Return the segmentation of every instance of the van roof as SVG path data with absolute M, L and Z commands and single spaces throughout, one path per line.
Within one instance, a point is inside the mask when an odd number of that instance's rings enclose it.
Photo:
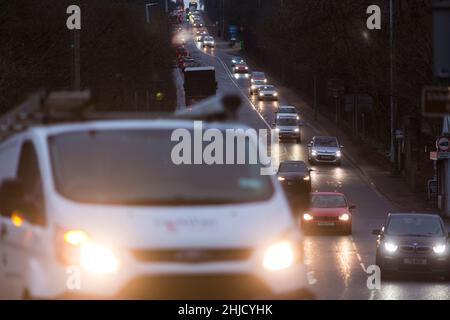
M 33 126 L 28 129 L 16 134 L 12 135 L 0 143 L 6 142 L 12 138 L 17 137 L 23 134 L 29 134 L 30 132 L 39 136 L 48 136 L 74 132 L 102 130 L 150 130 L 161 129 L 166 130 L 187 129 L 194 130 L 194 121 L 190 120 L 166 119 L 152 119 L 148 120 L 110 120 L 90 121 L 44 125 L 39 125 Z M 202 122 L 202 129 L 217 129 L 221 130 L 230 129 L 249 129 L 249 127 L 240 123 L 230 122 Z

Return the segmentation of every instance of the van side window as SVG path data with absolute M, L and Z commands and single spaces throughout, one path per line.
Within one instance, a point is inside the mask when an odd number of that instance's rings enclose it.
M 37 155 L 34 147 L 31 142 L 28 141 L 24 143 L 21 151 L 17 175 L 18 179 L 23 183 L 24 192 L 28 200 L 30 200 L 33 204 L 32 212 L 24 212 L 26 220 L 34 224 L 45 225 L 45 219 L 43 190 L 41 177 Z

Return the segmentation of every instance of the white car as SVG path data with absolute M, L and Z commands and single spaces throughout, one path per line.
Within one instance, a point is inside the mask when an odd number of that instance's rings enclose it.
M 210 48 L 214 48 L 215 46 L 215 41 L 213 37 L 208 35 L 204 36 L 203 35 L 202 42 L 202 47 L 204 48 L 208 47 Z
M 258 99 L 261 100 L 273 100 L 278 101 L 279 97 L 278 98 L 278 93 L 276 89 L 273 85 L 266 85 L 258 87 L 256 91 L 258 95 Z
M 1 206 L 0 289 L 16 298 L 22 297 L 51 299 L 63 297 L 88 298 L 152 298 L 167 290 L 177 298 L 184 291 L 189 299 L 199 292 L 201 297 L 212 297 L 214 293 L 231 290 L 233 296 L 279 297 L 302 296 L 308 288 L 302 254 L 302 235 L 293 218 L 281 186 L 275 177 L 261 175 L 259 165 L 174 165 L 172 155 L 175 145 L 172 134 L 177 129 L 193 133 L 193 120 L 159 120 L 112 120 L 36 126 L 11 136 L 0 144 L 0 202 Z M 209 129 L 247 128 L 240 125 L 212 123 L 203 127 Z M 252 137 L 252 145 L 255 149 L 258 142 Z
M 299 144 L 301 141 L 301 132 L 298 119 L 296 115 L 292 114 L 288 114 L 276 117 L 275 123 L 273 124 L 279 136 L 279 140 L 290 139 L 295 139 Z
M 285 115 L 295 115 L 298 121 L 300 121 L 300 116 L 298 111 L 296 107 L 292 106 L 280 106 L 276 112 L 276 116 L 279 117 L 281 117 Z

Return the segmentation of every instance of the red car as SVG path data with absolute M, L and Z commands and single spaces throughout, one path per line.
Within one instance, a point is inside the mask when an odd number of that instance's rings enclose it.
M 357 207 L 349 204 L 344 194 L 336 192 L 312 192 L 311 197 L 310 210 L 302 215 L 301 220 L 301 226 L 306 231 L 314 228 L 323 229 L 336 229 L 342 231 L 349 236 L 352 232 L 352 210 Z
M 234 73 L 249 73 L 249 69 L 247 65 L 248 64 L 242 63 L 237 63 L 239 64 L 234 65 L 233 70 Z

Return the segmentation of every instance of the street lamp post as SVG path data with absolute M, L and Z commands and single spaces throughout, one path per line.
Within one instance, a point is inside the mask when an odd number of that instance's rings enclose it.
M 147 4 L 146 5 L 146 23 L 150 23 L 150 9 L 153 5 L 154 6 L 158 5 L 158 3 L 149 3 Z
M 395 112 L 394 89 L 394 31 L 394 0 L 390 0 L 390 37 L 389 35 L 390 41 L 390 161 L 395 167 L 396 163 L 395 140 Z

